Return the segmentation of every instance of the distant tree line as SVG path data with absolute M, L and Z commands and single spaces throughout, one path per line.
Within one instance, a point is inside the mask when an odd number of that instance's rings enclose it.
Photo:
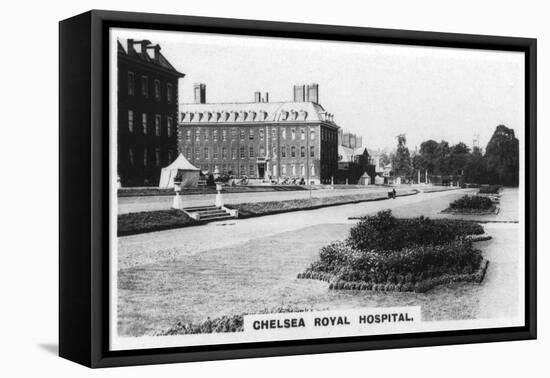
M 517 186 L 519 182 L 519 141 L 515 136 L 513 130 L 503 125 L 498 125 L 485 149 L 485 154 L 479 146 L 471 149 L 463 142 L 452 145 L 443 140 L 439 142 L 428 140 L 421 143 L 419 150 L 411 154 L 406 144 L 406 138 L 404 134 L 397 136 L 397 149 L 390 154 L 389 158 L 395 176 L 405 177 L 410 180 L 415 180 L 418 170 L 423 174 L 427 171 L 430 175 L 453 176 L 462 176 L 462 182 L 482 184 L 497 184 L 507 186 Z

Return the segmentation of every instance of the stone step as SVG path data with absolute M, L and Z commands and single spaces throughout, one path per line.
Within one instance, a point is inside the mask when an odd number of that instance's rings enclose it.
M 215 215 L 201 216 L 200 220 L 203 221 L 208 221 L 223 220 L 232 218 L 232 216 L 226 213 L 223 214 L 225 215 Z
M 209 206 L 204 206 L 188 207 L 181 209 L 184 211 L 191 212 L 208 211 L 213 210 L 217 210 L 215 209 L 221 210 L 221 209 L 213 205 Z
M 194 213 L 198 213 L 201 217 L 212 215 L 222 215 L 229 214 L 225 211 L 220 209 L 219 210 L 215 210 L 199 211 L 194 211 Z

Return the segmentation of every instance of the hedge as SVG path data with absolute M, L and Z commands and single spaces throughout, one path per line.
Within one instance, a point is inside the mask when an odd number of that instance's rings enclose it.
M 493 208 L 493 203 L 491 199 L 487 197 L 475 195 L 473 196 L 466 195 L 452 202 L 449 206 L 451 210 L 457 210 L 461 211 L 466 210 L 470 210 L 487 211 Z
M 489 185 L 487 186 L 481 186 L 478 193 L 483 194 L 498 194 L 502 187 L 499 185 Z
M 244 329 L 244 316 L 249 314 L 244 313 L 242 314 L 229 316 L 225 315 L 217 318 L 208 318 L 204 321 L 196 323 L 178 321 L 176 325 L 167 329 L 155 333 L 154 336 L 164 336 L 190 334 L 216 333 L 237 332 L 242 332 Z M 284 313 L 313 311 L 313 309 L 307 308 L 302 308 L 290 306 L 281 306 L 270 309 L 265 309 L 254 314 Z
M 170 229 L 184 227 L 197 224 L 199 222 L 191 218 L 184 212 L 180 210 L 173 209 L 171 210 L 166 210 L 119 214 L 118 217 L 117 236 L 123 236 Z

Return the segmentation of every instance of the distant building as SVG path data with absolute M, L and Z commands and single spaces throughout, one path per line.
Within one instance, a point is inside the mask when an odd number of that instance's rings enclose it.
M 338 128 L 333 118 L 318 102 L 318 84 L 294 86 L 294 101 L 270 102 L 267 92 L 264 96 L 259 92 L 254 92 L 254 102 L 230 103 L 206 103 L 206 86 L 202 84 L 195 84 L 195 102 L 181 104 L 178 128 L 178 149 L 187 159 L 204 172 L 214 172 L 259 180 L 270 180 L 279 182 L 291 179 L 308 183 L 330 183 L 337 170 L 337 136 Z
M 355 150 L 356 150 L 362 147 L 362 136 L 357 135 L 352 133 L 344 133 L 342 129 L 339 130 L 338 138 L 338 142 L 339 146 L 341 146 Z
M 373 162 L 366 148 L 362 147 L 362 137 L 352 133 L 346 133 L 339 129 L 338 158 L 338 164 L 337 183 L 341 183 L 356 184 L 360 183 L 364 184 L 367 180 L 370 184 L 374 178 L 375 171 Z M 365 174 L 371 178 L 366 180 Z
M 172 66 L 160 51 L 160 46 L 151 44 L 148 40 L 136 41 L 129 38 L 125 44 L 118 42 L 118 173 L 122 186 L 145 186 L 158 185 L 161 169 L 173 161 L 177 156 L 178 79 L 185 77 Z

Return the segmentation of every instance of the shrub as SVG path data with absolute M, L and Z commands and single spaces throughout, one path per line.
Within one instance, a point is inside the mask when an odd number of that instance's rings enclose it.
M 483 194 L 496 194 L 500 191 L 501 187 L 500 185 L 490 185 L 486 186 L 481 186 L 478 193 Z
M 462 220 L 442 219 L 433 220 L 429 218 L 422 217 L 407 219 L 397 219 L 391 215 L 391 210 L 386 210 L 375 215 L 362 218 L 350 231 L 346 244 L 357 250 L 397 250 L 418 244 L 443 244 L 468 235 L 483 234 L 484 230 L 479 224 Z
M 450 204 L 450 208 L 454 210 L 475 210 L 486 211 L 492 208 L 493 204 L 490 198 L 481 196 L 474 195 L 474 196 L 466 195 L 456 200 Z
M 350 236 L 343 242 L 334 242 L 320 249 L 319 261 L 314 262 L 301 276 L 307 278 L 331 279 L 333 283 L 330 288 L 337 290 L 413 291 L 424 292 L 439 284 L 465 280 L 479 270 L 482 259 L 481 252 L 474 248 L 469 236 L 473 234 L 484 234 L 483 227 L 476 223 L 457 220 L 433 220 L 422 217 L 411 219 L 397 219 L 392 216 L 390 211 L 383 211 L 374 216 L 363 218 L 350 232 Z M 479 281 L 480 277 L 475 276 L 474 280 Z
M 344 265 L 349 258 L 353 251 L 343 242 L 334 242 L 330 244 L 321 248 L 318 261 L 312 264 L 311 270 L 330 273 L 334 272 Z

